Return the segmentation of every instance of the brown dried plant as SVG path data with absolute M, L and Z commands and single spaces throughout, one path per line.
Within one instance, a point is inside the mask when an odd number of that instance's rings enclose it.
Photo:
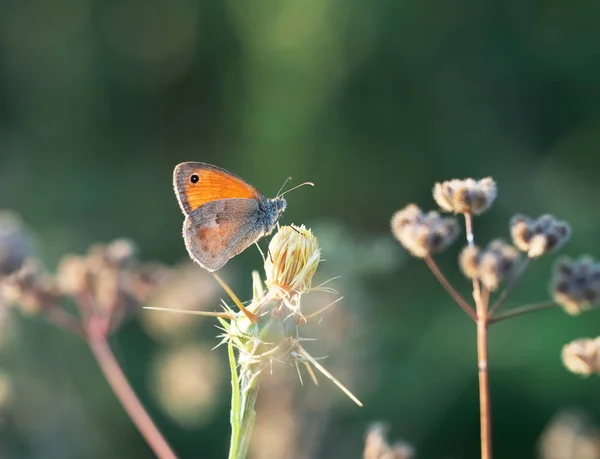
M 66 255 L 61 261 L 55 275 L 45 272 L 38 261 L 22 256 L 16 238 L 5 238 L 7 225 L 0 220 L 0 304 L 15 305 L 25 316 L 38 315 L 45 317 L 48 322 L 83 339 L 87 342 L 105 377 L 125 410 L 158 458 L 176 458 L 175 454 L 152 421 L 130 385 L 109 345 L 109 337 L 118 330 L 125 320 L 140 310 L 141 306 L 155 287 L 168 276 L 168 270 L 161 265 L 141 263 L 136 257 L 134 245 L 128 240 L 120 239 L 108 244 L 94 244 L 85 255 Z M 65 306 L 72 302 L 76 307 L 75 313 Z
M 455 241 L 459 233 L 459 222 L 456 216 L 443 217 L 437 212 L 423 212 L 413 203 L 392 215 L 391 226 L 393 236 L 414 256 L 423 259 L 434 275 L 454 300 L 476 324 L 480 405 L 481 459 L 490 459 L 492 455 L 491 409 L 488 376 L 488 330 L 491 325 L 517 316 L 560 306 L 569 314 L 577 314 L 593 306 L 600 298 L 600 265 L 587 257 L 577 260 L 564 259 L 556 264 L 551 290 L 553 300 L 520 306 L 501 312 L 502 306 L 531 261 L 560 248 L 570 238 L 570 228 L 567 223 L 547 214 L 535 219 L 515 214 L 509 225 L 513 245 L 496 238 L 483 249 L 475 244 L 473 218 L 489 209 L 497 196 L 496 182 L 490 177 L 481 180 L 457 179 L 435 184 L 432 196 L 443 211 L 463 217 L 467 244 L 460 253 L 459 264 L 461 271 L 472 283 L 473 304 L 462 296 L 443 274 L 433 257 Z M 598 340 L 574 343 L 564 348 L 563 357 L 568 368 L 579 373 L 598 372 Z

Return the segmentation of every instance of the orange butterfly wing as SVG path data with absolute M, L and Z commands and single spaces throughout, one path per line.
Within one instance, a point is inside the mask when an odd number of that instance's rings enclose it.
M 225 170 L 205 163 L 197 162 L 186 162 L 175 166 L 173 177 L 174 188 L 182 211 L 187 215 L 208 202 L 231 198 L 245 198 L 260 201 L 265 198 L 260 192 L 241 178 Z

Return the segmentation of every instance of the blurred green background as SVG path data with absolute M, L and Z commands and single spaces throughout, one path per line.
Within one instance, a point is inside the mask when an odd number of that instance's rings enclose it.
M 292 396 L 275 398 L 271 408 L 285 401 L 287 425 L 277 409 L 256 433 L 255 458 L 361 458 L 364 431 L 373 420 L 389 422 L 391 439 L 405 439 L 415 446 L 421 458 L 477 458 L 479 428 L 474 326 L 437 283 L 422 262 L 408 257 L 393 241 L 388 229 L 391 214 L 411 201 L 433 209 L 432 183 L 452 178 L 494 176 L 500 196 L 492 210 L 475 221 L 476 239 L 484 243 L 497 236 L 508 238 L 508 219 L 517 211 L 535 216 L 549 212 L 571 223 L 574 233 L 563 254 L 600 253 L 598 198 L 600 190 L 600 8 L 596 0 L 511 0 L 399 1 L 297 0 L 244 2 L 205 0 L 3 0 L 0 4 L 0 207 L 18 212 L 34 236 L 36 253 L 51 272 L 65 253 L 83 253 L 91 243 L 127 236 L 136 242 L 143 258 L 173 265 L 187 258 L 181 235 L 182 216 L 172 191 L 171 174 L 177 162 L 192 160 L 211 162 L 243 176 L 268 196 L 274 196 L 286 177 L 317 184 L 290 193 L 283 222 L 312 226 L 324 249 L 321 279 L 343 276 L 332 284 L 346 300 L 310 333 L 329 345 L 326 363 L 366 404 L 360 410 L 325 379 L 319 387 L 297 387 L 294 369 L 282 366 L 274 373 L 291 374 Z M 2 458 L 148 458 L 152 455 L 110 391 L 86 345 L 37 319 L 9 312 L 3 319 L 0 367 L 10 387 L 1 408 L 0 443 Z M 186 332 L 158 330 L 145 311 L 113 337 L 112 344 L 129 378 L 156 422 L 181 457 L 224 458 L 229 440 L 226 350 L 207 351 L 216 343 L 213 321 L 185 317 Z M 597 311 L 575 319 L 557 310 L 516 319 L 492 328 L 490 364 L 495 453 L 497 458 L 533 458 L 540 434 L 555 413 L 566 407 L 582 407 L 600 423 L 599 379 L 581 379 L 563 369 L 559 351 L 570 339 L 600 335 Z M 511 297 L 510 305 L 547 298 L 553 256 L 537 261 Z M 253 247 L 227 264 L 226 276 L 239 297 L 251 298 L 250 271 L 260 267 L 260 256 Z M 458 245 L 438 259 L 443 271 L 468 296 L 468 284 L 457 270 Z M 211 289 L 206 308 L 214 309 L 223 293 L 195 267 L 189 280 Z M 293 444 L 283 456 L 269 450 L 279 437 L 269 424 L 286 425 Z M 306 400 L 322 400 L 307 409 Z M 324 355 L 317 342 L 312 352 Z

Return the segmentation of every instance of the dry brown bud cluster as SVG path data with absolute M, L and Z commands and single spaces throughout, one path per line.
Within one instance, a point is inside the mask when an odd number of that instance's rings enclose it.
M 365 447 L 363 453 L 363 459 L 413 459 L 415 456 L 414 448 L 405 442 L 399 442 L 393 445 L 389 444 L 386 438 L 387 429 L 381 424 L 377 423 L 372 426 L 367 432 L 365 439 Z
M 465 276 L 471 279 L 479 279 L 485 287 L 492 291 L 496 290 L 501 282 L 512 274 L 519 260 L 519 253 L 514 247 L 499 239 L 492 241 L 484 251 L 476 246 L 466 246 L 461 253 L 459 260 L 460 266 Z
M 424 257 L 442 251 L 455 241 L 460 231 L 459 223 L 453 218 L 442 217 L 439 213 L 435 212 L 423 213 L 416 204 L 411 204 L 403 209 L 395 213 L 391 221 L 392 233 L 401 244 L 413 255 L 417 257 Z
M 0 276 L 5 276 L 14 272 L 20 268 L 29 254 L 29 242 L 22 223 L 16 214 L 8 211 L 2 211 L 0 214 Z
M 564 346 L 562 352 L 562 360 L 567 369 L 575 374 L 588 375 L 595 373 L 600 373 L 600 337 L 593 339 L 579 339 L 571 342 Z
M 83 333 L 91 320 L 100 318 L 105 324 L 108 331 L 114 331 L 126 316 L 132 313 L 147 297 L 156 284 L 164 278 L 166 270 L 156 265 L 141 264 L 136 260 L 134 246 L 130 241 L 120 239 L 106 245 L 99 244 L 92 246 L 85 256 L 67 255 L 61 261 L 55 277 L 43 272 L 35 261 L 28 261 L 17 271 L 1 280 L 0 294 L 6 302 L 17 305 L 26 313 L 44 313 L 57 317 L 56 311 L 60 311 L 60 316 L 63 320 L 67 318 L 75 324 L 70 329 L 80 328 Z M 61 309 L 61 297 L 72 297 L 80 313 L 79 319 Z
M 578 314 L 582 311 L 589 309 L 600 299 L 600 263 L 596 263 L 591 257 L 582 257 L 577 260 L 566 258 L 559 261 L 555 267 L 555 276 L 552 285 L 552 291 L 554 300 L 562 306 L 567 313 L 574 315 Z
M 461 180 L 456 179 L 435 184 L 433 190 L 433 196 L 436 202 L 444 211 L 458 214 L 463 213 L 478 215 L 482 213 L 489 208 L 495 199 L 497 194 L 497 189 L 495 181 L 489 177 L 480 180 L 476 180 L 469 178 Z
M 0 285 L 0 295 L 7 303 L 19 305 L 24 313 L 29 314 L 36 314 L 57 306 L 61 296 L 61 292 L 53 278 L 43 272 L 35 261 L 29 260 L 22 265 L 20 269 L 3 279 Z
M 510 230 L 514 245 L 533 259 L 544 254 L 559 248 L 570 238 L 570 227 L 566 222 L 558 220 L 551 215 L 546 214 L 534 220 L 522 215 L 515 215 L 512 219 L 510 225 Z
M 560 412 L 554 416 L 544 431 L 540 438 L 539 449 L 539 459 L 600 459 L 600 431 L 583 412 L 569 410 Z

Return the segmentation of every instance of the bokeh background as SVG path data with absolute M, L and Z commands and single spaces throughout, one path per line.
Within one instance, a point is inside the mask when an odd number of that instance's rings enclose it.
M 126 237 L 136 242 L 141 257 L 175 267 L 182 274 L 153 300 L 155 305 L 196 307 L 213 310 L 224 293 L 199 267 L 189 266 L 181 235 L 182 216 L 172 191 L 171 174 L 176 163 L 193 159 L 216 164 L 241 175 L 271 197 L 287 177 L 317 184 L 289 193 L 284 222 L 310 225 L 320 240 L 326 260 L 318 273 L 320 280 L 342 276 L 331 284 L 345 298 L 311 329 L 313 354 L 330 356 L 324 363 L 366 403 L 360 410 L 325 379 L 316 389 L 308 379 L 300 387 L 294 369 L 280 364 L 264 382 L 251 457 L 262 459 L 361 457 L 365 430 L 373 420 L 390 423 L 390 438 L 410 441 L 421 458 L 475 458 L 479 453 L 475 328 L 418 259 L 409 258 L 388 231 L 390 214 L 411 201 L 432 209 L 431 187 L 435 181 L 453 178 L 494 176 L 500 196 L 492 210 L 475 221 L 478 241 L 508 236 L 508 219 L 517 211 L 534 216 L 549 212 L 571 223 L 574 235 L 562 253 L 600 255 L 598 196 L 600 192 L 600 8 L 595 0 L 486 1 L 476 0 L 379 1 L 313 0 L 240 2 L 231 0 L 5 0 L 0 3 L 0 208 L 18 212 L 28 230 L 34 253 L 52 273 L 63 254 L 84 252 L 92 243 Z M 112 394 L 85 344 L 36 318 L 4 309 L 0 337 L 0 455 L 7 458 L 146 458 L 152 455 Z M 110 340 L 126 373 L 165 436 L 182 457 L 227 457 L 229 389 L 225 348 L 213 350 L 217 332 L 211 319 L 168 316 L 143 311 Z M 555 415 L 565 409 L 584 409 L 592 424 L 600 421 L 599 380 L 583 379 L 566 372 L 560 361 L 561 346 L 575 338 L 600 335 L 600 317 L 593 311 L 576 319 L 557 310 L 512 320 L 492 329 L 490 365 L 495 451 L 498 458 L 536 458 L 540 436 Z M 553 256 L 536 261 L 512 296 L 509 306 L 547 298 Z M 241 298 L 251 297 L 250 271 L 261 267 L 260 255 L 253 247 L 229 263 L 223 274 Z M 457 270 L 458 245 L 438 259 L 443 271 L 468 296 L 468 284 Z M 316 295 L 314 304 L 331 301 Z

